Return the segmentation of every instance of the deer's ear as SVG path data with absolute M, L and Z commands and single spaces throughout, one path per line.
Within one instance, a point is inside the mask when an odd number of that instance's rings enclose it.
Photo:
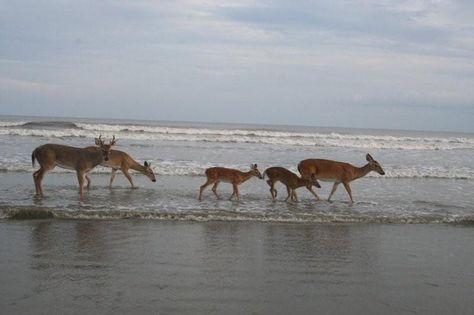
M 145 167 L 149 167 L 150 164 L 146 161 L 145 160 L 144 165 Z
M 366 159 L 368 162 L 373 161 L 374 161 L 374 160 L 370 154 L 367 154 L 366 157 Z
M 100 139 L 99 138 L 95 138 L 95 144 L 98 146 L 100 146 L 101 142 L 100 144 Z

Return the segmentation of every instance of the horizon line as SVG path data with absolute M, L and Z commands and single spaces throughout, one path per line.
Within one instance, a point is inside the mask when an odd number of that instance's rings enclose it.
M 474 135 L 474 131 L 465 131 L 443 130 L 406 129 L 370 127 L 355 127 L 339 126 L 317 125 L 296 124 L 278 123 L 251 123 L 247 122 L 213 121 L 202 121 L 180 120 L 153 119 L 137 118 L 115 118 L 75 116 L 65 116 L 57 115 L 59 116 L 43 115 L 23 115 L 19 114 L 15 115 L 10 115 L 0 114 L 0 117 L 22 118 L 21 117 L 39 118 L 68 119 L 102 120 L 109 121 L 132 121 L 174 123 L 208 124 L 223 125 L 236 125 L 255 126 L 278 127 L 278 126 L 285 127 L 318 128 L 328 129 L 333 128 L 350 130 L 351 129 L 361 130 L 384 131 L 407 132 L 414 132 L 445 133 L 461 134 Z

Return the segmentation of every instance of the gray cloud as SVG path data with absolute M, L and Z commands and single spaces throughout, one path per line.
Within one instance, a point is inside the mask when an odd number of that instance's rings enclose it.
M 474 58 L 473 5 L 468 1 L 298 1 L 210 1 L 142 1 L 10 1 L 0 5 L 0 114 L 23 114 L 74 115 L 101 117 L 248 122 L 321 125 L 438 129 L 473 131 L 472 120 L 474 113 Z M 388 112 L 391 118 L 389 124 L 383 121 Z M 427 118 L 420 124 L 420 116 Z

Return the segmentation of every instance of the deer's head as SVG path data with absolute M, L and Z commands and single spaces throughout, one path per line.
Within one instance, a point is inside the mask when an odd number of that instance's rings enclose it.
M 116 143 L 115 136 L 113 136 L 113 139 L 107 145 L 101 137 L 101 135 L 100 134 L 99 138 L 95 138 L 95 143 L 100 149 L 104 160 L 107 161 L 109 160 L 109 154 L 112 147 Z
M 381 175 L 385 175 L 385 173 L 381 166 L 380 165 L 376 160 L 374 160 L 370 154 L 367 154 L 366 157 L 367 162 L 368 160 L 369 166 L 371 171 L 374 171 L 380 174 Z
M 311 180 L 310 178 L 311 185 L 313 185 L 318 188 L 322 188 L 321 187 L 319 183 L 316 178 L 315 174 L 311 174 Z
M 144 173 L 152 182 L 156 182 L 155 174 L 151 168 L 151 163 L 150 163 L 146 161 L 144 163 Z
M 252 175 L 257 177 L 261 179 L 263 179 L 263 177 L 259 170 L 258 171 L 257 164 L 252 164 L 250 170 L 250 171 L 252 174 Z

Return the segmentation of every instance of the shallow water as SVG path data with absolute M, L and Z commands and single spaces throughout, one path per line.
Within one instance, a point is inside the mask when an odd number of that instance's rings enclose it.
M 219 185 L 220 200 L 216 199 L 209 188 L 205 191 L 203 201 L 197 201 L 199 186 L 205 181 L 204 177 L 192 176 L 159 176 L 157 183 L 153 183 L 140 174 L 134 174 L 139 189 L 131 189 L 123 176 L 117 176 L 117 183 L 112 189 L 108 188 L 108 174 L 95 174 L 91 176 L 93 186 L 86 191 L 84 201 L 79 200 L 76 179 L 73 174 L 49 174 L 44 183 L 45 197 L 40 199 L 34 197 L 34 187 L 31 174 L 21 173 L 4 173 L 2 184 L 3 193 L 0 197 L 0 213 L 6 219 L 15 213 L 35 209 L 42 211 L 50 211 L 54 217 L 61 218 L 103 219 L 118 218 L 132 218 L 207 221 L 211 220 L 232 221 L 304 222 L 371 222 L 394 223 L 457 223 L 472 224 L 474 220 L 470 202 L 464 196 L 469 195 L 472 188 L 469 182 L 452 180 L 449 185 L 439 180 L 396 179 L 386 180 L 379 179 L 361 180 L 353 185 L 355 199 L 359 201 L 351 206 L 346 192 L 342 189 L 335 194 L 333 202 L 318 201 L 304 188 L 299 190 L 299 202 L 285 202 L 286 190 L 282 185 L 276 186 L 280 194 L 277 201 L 272 201 L 267 185 L 264 181 L 254 178 L 241 187 L 241 201 L 229 201 L 232 186 L 224 184 Z M 329 194 L 330 186 L 325 185 L 318 193 L 323 197 Z M 427 191 L 421 197 L 417 190 Z
M 432 223 L 443 222 L 472 223 L 474 215 L 474 158 L 474 135 L 468 134 L 330 128 L 153 122 L 64 119 L 60 120 L 30 117 L 2 117 L 0 123 L 0 188 L 3 193 L 0 197 L 0 216 L 5 218 L 24 210 L 50 210 L 53 216 L 63 218 L 121 218 L 128 217 L 189 220 L 236 220 L 292 222 L 357 222 Z M 222 200 L 216 201 L 209 188 L 202 203 L 196 200 L 198 188 L 204 181 L 204 170 L 211 166 L 226 166 L 246 170 L 251 163 L 258 163 L 261 171 L 270 166 L 280 165 L 296 172 L 297 162 L 307 158 L 327 158 L 346 161 L 359 166 L 364 164 L 367 151 L 381 163 L 387 175 L 383 176 L 373 173 L 352 183 L 355 204 L 349 206 L 347 192 L 340 186 L 333 199 L 334 203 L 318 202 L 303 188 L 298 189 L 300 203 L 282 202 L 286 195 L 284 187 L 278 184 L 279 200 L 272 203 L 266 182 L 253 178 L 241 186 L 242 202 L 231 202 L 226 199 L 231 193 L 230 185 L 220 184 Z M 122 175 L 118 175 L 113 189 L 107 188 L 110 169 L 99 167 L 92 172 L 93 184 L 82 203 L 78 200 L 76 176 L 69 171 L 57 168 L 44 179 L 45 199 L 33 199 L 31 152 L 37 146 L 46 143 L 59 143 L 83 147 L 93 144 L 93 138 L 100 134 L 107 138 L 115 134 L 118 140 L 117 149 L 126 151 L 141 163 L 145 160 L 150 162 L 158 177 L 158 183 L 151 183 L 141 174 L 132 174 L 141 189 L 131 190 Z M 317 191 L 322 198 L 328 198 L 332 183 L 322 183 L 323 188 Z
M 474 274 L 470 263 L 474 258 L 472 243 L 474 232 L 472 228 L 446 225 L 324 224 L 296 224 L 236 222 L 189 222 L 136 220 L 51 220 L 0 221 L 0 262 L 2 269 L 0 276 L 0 305 L 4 314 L 73 314 L 82 313 L 105 314 L 127 313 L 142 314 L 355 314 L 473 314 Z

